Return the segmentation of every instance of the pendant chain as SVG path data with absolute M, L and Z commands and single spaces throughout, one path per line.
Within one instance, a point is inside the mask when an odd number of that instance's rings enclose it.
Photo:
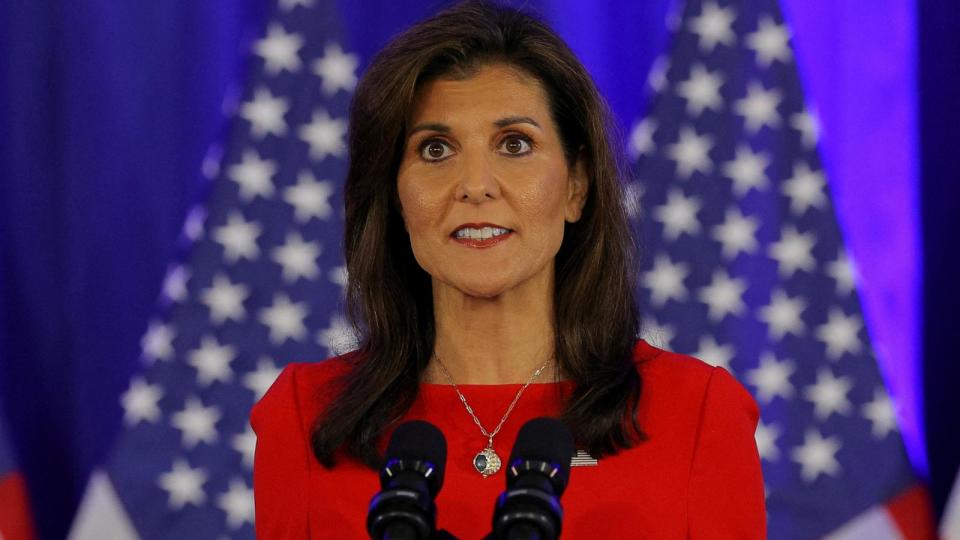
M 520 398 L 525 391 L 548 365 L 552 357 L 546 361 L 536 370 L 533 373 L 526 383 L 522 386 L 513 399 L 497 426 L 492 432 L 488 432 L 483 426 L 465 397 L 454 380 L 439 356 L 433 353 L 444 375 L 457 394 L 463 404 L 475 423 L 479 428 L 484 436 L 488 438 L 488 448 L 492 448 L 493 440 L 500 430 L 518 402 Z

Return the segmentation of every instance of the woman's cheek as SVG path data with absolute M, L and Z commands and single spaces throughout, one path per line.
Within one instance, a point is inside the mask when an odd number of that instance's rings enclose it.
M 539 220 L 552 221 L 558 218 L 562 220 L 563 216 L 561 212 L 565 193 L 560 182 L 550 179 L 537 179 L 528 183 L 526 189 L 522 192 L 517 194 L 517 201 L 518 207 L 522 208 L 524 213 L 531 216 L 536 216 Z
M 422 188 L 412 182 L 404 182 L 398 193 L 403 209 L 404 219 L 408 229 L 411 233 L 421 229 L 429 204 L 426 194 Z

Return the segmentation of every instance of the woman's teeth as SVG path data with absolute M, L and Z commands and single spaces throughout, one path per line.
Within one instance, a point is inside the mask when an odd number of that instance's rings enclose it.
M 484 227 L 479 229 L 475 228 L 463 228 L 456 231 L 454 236 L 458 239 L 464 239 L 481 240 L 496 237 L 510 232 L 510 230 L 505 228 L 491 227 Z

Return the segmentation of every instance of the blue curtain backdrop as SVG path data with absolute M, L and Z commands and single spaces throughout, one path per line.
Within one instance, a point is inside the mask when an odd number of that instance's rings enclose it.
M 260 30 L 269 0 L 146 1 L 81 0 L 11 0 L 0 4 L 0 394 L 30 487 L 41 538 L 64 536 L 90 470 L 106 456 L 121 420 L 118 399 L 137 363 L 140 336 L 153 309 L 187 209 L 201 196 L 199 174 L 205 151 L 222 133 L 221 103 L 243 79 L 246 47 Z M 867 234 L 871 205 L 887 209 L 880 221 L 893 224 L 909 268 L 916 229 L 916 169 L 911 99 L 914 34 L 913 1 L 847 2 L 842 10 L 833 2 L 790 0 L 783 7 L 794 28 L 804 83 L 834 140 L 825 139 L 823 153 L 848 238 L 860 242 L 853 252 L 872 264 L 882 258 L 874 245 L 890 236 L 883 231 Z M 646 74 L 666 43 L 665 19 L 673 0 L 586 2 L 575 0 L 521 2 L 544 15 L 570 43 L 589 68 L 625 128 L 643 113 Z M 912 275 L 870 268 L 862 272 L 877 284 L 880 300 L 864 299 L 871 330 L 892 354 L 886 370 L 914 425 L 904 431 L 915 462 L 923 468 L 916 385 L 913 302 L 909 292 Z M 385 42 L 403 28 L 451 2 L 443 1 L 341 0 L 337 3 L 363 67 Z M 868 100 L 862 91 L 872 75 L 886 82 L 880 95 Z M 863 199 L 864 188 L 885 194 L 891 200 Z M 877 170 L 888 171 L 889 180 L 871 178 Z M 889 281 L 906 280 L 907 286 L 892 290 Z M 890 320 L 908 322 L 898 330 Z M 869 175 L 857 174 L 866 162 Z
M 957 248 L 957 234 L 960 230 L 960 154 L 957 150 L 957 127 L 960 123 L 960 43 L 960 10 L 953 0 L 931 0 L 920 3 L 918 13 L 920 101 L 920 116 L 924 261 L 924 315 L 923 334 L 924 356 L 924 402 L 927 421 L 927 441 L 932 491 L 938 514 L 942 514 L 956 474 L 960 474 L 960 438 L 956 413 L 960 410 L 960 394 L 956 388 L 960 375 L 955 339 L 960 302 L 960 252 Z
M 241 78 L 245 38 L 253 38 L 265 11 L 262 0 L 117 2 L 113 0 L 17 0 L 0 2 L 0 310 L 0 388 L 23 470 L 27 474 L 40 537 L 61 538 L 65 534 L 88 473 L 108 450 L 121 420 L 117 396 L 126 386 L 139 353 L 139 339 L 154 303 L 188 205 L 196 199 L 198 171 L 207 146 L 221 131 L 220 106 L 228 87 Z

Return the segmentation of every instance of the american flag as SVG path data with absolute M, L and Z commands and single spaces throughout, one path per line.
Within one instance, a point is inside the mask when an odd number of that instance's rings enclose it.
M 641 300 L 647 315 L 645 335 L 655 344 L 698 357 L 733 373 L 753 394 L 762 410 L 756 440 L 764 471 L 769 537 L 779 539 L 846 538 L 926 538 L 930 524 L 910 525 L 927 514 L 923 492 L 917 486 L 898 431 L 894 406 L 881 378 L 856 291 L 855 272 L 845 252 L 817 148 L 817 121 L 804 102 L 789 31 L 774 0 L 690 0 L 670 22 L 673 34 L 669 53 L 659 62 L 650 80 L 656 94 L 650 114 L 633 127 L 628 144 L 635 160 L 635 181 L 627 186 L 628 205 L 644 233 Z
M 346 172 L 347 107 L 357 79 L 358 57 L 346 50 L 332 2 L 309 0 L 279 0 L 262 36 L 252 44 L 252 71 L 232 113 L 231 130 L 224 145 L 212 149 L 202 172 L 210 180 L 207 201 L 191 212 L 182 231 L 189 252 L 166 275 L 158 318 L 151 322 L 142 340 L 144 368 L 121 397 L 125 428 L 105 468 L 92 478 L 72 532 L 72 538 L 252 538 L 254 514 L 252 476 L 255 436 L 247 421 L 252 404 L 269 388 L 285 362 L 326 358 L 352 347 L 355 339 L 341 315 L 346 274 L 342 257 L 342 182 Z

